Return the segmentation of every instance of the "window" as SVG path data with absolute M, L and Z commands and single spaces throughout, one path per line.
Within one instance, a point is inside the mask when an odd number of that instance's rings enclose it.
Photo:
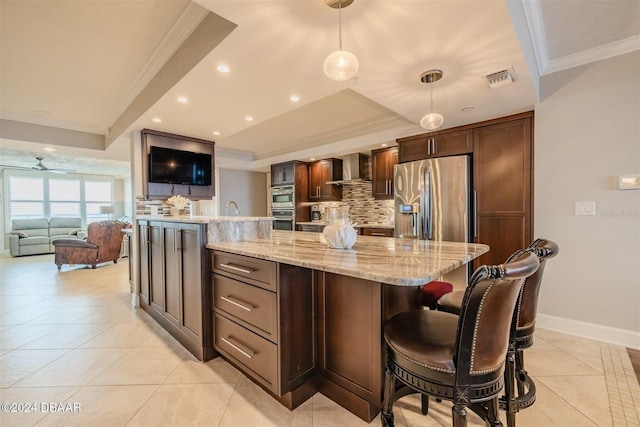
M 9 213 L 10 219 L 27 218 L 45 217 L 44 208 L 44 191 L 43 178 L 25 177 L 11 176 L 9 179 Z
M 8 219 L 6 226 L 9 230 L 12 219 L 50 217 L 81 217 L 84 224 L 109 219 L 109 214 L 100 214 L 100 206 L 113 205 L 113 193 L 114 179 L 107 177 L 103 178 L 94 176 L 76 175 L 50 177 L 48 174 L 35 173 L 28 171 L 5 171 L 5 190 L 7 195 L 5 209 Z
M 111 205 L 112 195 L 112 187 L 111 183 L 103 181 L 85 181 L 85 195 L 87 215 L 87 222 L 99 221 L 109 219 L 109 214 L 100 214 L 100 208 L 102 206 Z

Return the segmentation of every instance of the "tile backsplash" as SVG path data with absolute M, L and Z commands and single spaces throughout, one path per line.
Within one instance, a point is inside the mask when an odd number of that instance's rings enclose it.
M 341 202 L 324 202 L 318 203 L 323 207 L 327 207 L 345 205 L 349 205 L 349 216 L 351 221 L 360 224 L 377 224 L 394 225 L 394 200 L 377 200 L 372 197 L 372 183 L 369 181 L 343 183 L 342 198 Z

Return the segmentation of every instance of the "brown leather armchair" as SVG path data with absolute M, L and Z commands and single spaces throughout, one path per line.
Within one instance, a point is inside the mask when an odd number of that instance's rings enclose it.
M 60 239 L 53 241 L 55 248 L 55 263 L 60 271 L 62 264 L 80 264 L 91 265 L 93 270 L 96 268 L 96 264 L 111 261 L 116 263 L 119 258 L 121 250 L 121 246 L 124 234 L 121 230 L 126 227 L 126 224 L 118 221 L 103 221 L 91 223 L 88 227 L 86 240 Z

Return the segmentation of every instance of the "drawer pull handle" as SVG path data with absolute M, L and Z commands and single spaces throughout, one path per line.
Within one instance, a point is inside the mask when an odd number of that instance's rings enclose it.
M 234 265 L 235 264 L 227 263 L 228 264 L 221 263 L 220 266 L 223 267 L 233 270 L 241 272 L 247 274 L 251 274 L 254 270 L 247 268 Z
M 384 238 L 385 234 L 384 233 L 376 232 L 372 232 L 371 235 L 374 236 L 383 236 Z
M 248 305 L 246 305 L 236 300 L 231 296 L 221 296 L 220 298 L 224 301 L 225 301 L 234 305 L 240 308 L 249 312 L 253 310 L 254 306 Z
M 255 355 L 255 352 L 246 351 L 234 344 L 230 341 L 231 337 L 227 338 L 221 337 L 221 340 L 239 352 L 245 356 L 250 359 Z

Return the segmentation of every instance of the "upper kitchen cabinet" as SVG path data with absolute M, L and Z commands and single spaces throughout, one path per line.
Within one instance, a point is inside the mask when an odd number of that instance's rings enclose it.
M 430 158 L 472 153 L 473 149 L 473 129 L 459 130 L 454 129 L 424 134 L 398 139 L 399 152 L 398 159 L 400 163 Z
M 142 177 L 144 196 L 150 199 L 163 199 L 175 195 L 181 195 L 191 199 L 209 199 L 215 195 L 215 171 L 214 142 L 195 138 L 147 129 L 143 129 L 141 133 L 142 139 Z
M 309 164 L 309 201 L 340 201 L 342 197 L 342 187 L 334 184 L 327 184 L 328 181 L 337 181 L 342 179 L 342 159 L 323 159 Z
M 477 127 L 473 130 L 474 138 L 473 167 L 473 183 L 476 209 L 474 234 L 476 242 L 490 245 L 490 251 L 473 261 L 475 267 L 485 264 L 501 264 L 516 250 L 527 247 L 531 243 L 533 234 L 532 226 L 533 206 L 533 164 L 532 160 L 533 144 L 532 137 L 533 113 L 529 112 L 494 121 L 487 125 Z
M 295 169 L 295 161 L 271 165 L 271 186 L 292 185 L 296 184 Z
M 393 199 L 393 179 L 394 165 L 398 163 L 398 147 L 391 147 L 372 151 L 372 196 L 376 199 Z

